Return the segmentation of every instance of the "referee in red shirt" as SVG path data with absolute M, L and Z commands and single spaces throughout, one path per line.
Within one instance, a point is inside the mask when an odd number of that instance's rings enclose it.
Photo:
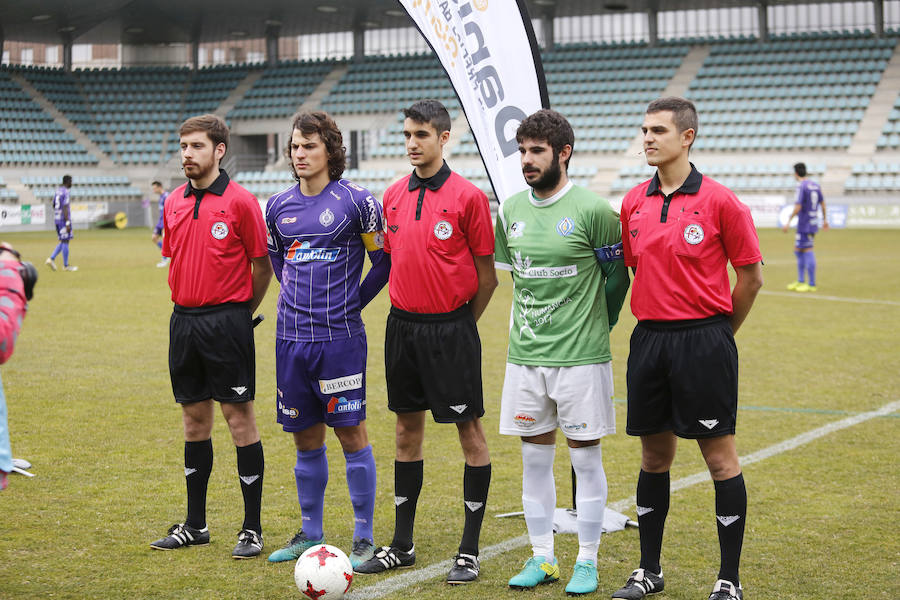
M 762 282 L 759 242 L 749 209 L 726 187 L 700 174 L 687 158 L 699 125 L 694 104 L 682 98 L 668 97 L 649 104 L 642 127 L 644 152 L 648 164 L 657 167 L 656 176 L 632 189 L 624 198 L 621 210 L 622 236 L 626 264 L 635 270 L 631 306 L 638 323 L 633 332 L 627 370 L 628 404 L 626 433 L 641 437 L 642 457 L 636 499 L 640 535 L 641 561 L 624 586 L 611 597 L 636 600 L 664 589 L 660 558 L 663 530 L 669 504 L 669 470 L 675 456 L 677 438 L 696 439 L 714 483 L 716 515 L 721 554 L 720 571 L 709 600 L 742 599 L 738 571 L 748 499 L 734 440 L 737 408 L 738 358 L 734 336 L 749 312 Z M 733 290 L 730 285 L 727 267 L 729 260 L 737 275 Z
M 150 544 L 153 549 L 166 550 L 209 543 L 210 535 L 206 525 L 206 501 L 207 485 L 213 462 L 212 431 L 215 401 L 219 402 L 237 450 L 237 464 L 246 515 L 232 556 L 237 559 L 258 557 L 263 547 L 260 514 L 264 457 L 253 409 L 255 389 L 255 352 L 251 315 L 263 299 L 272 275 L 261 208 L 252 194 L 232 181 L 219 165 L 227 150 L 229 131 L 224 121 L 216 115 L 204 115 L 185 120 L 179 131 L 183 169 L 189 181 L 172 192 L 165 202 L 162 256 L 171 257 L 168 279 L 175 305 L 170 324 L 169 368 L 175 400 L 182 406 L 185 439 L 184 466 L 187 490 L 187 520 L 172 526 L 167 536 Z
M 484 414 L 481 369 L 481 346 L 476 324 L 498 283 L 494 266 L 494 237 L 488 198 L 478 188 L 451 170 L 443 159 L 443 148 L 449 138 L 451 121 L 446 108 L 436 100 L 422 100 L 405 109 L 404 136 L 413 172 L 384 191 L 385 251 L 392 255 L 388 290 L 392 306 L 387 321 L 385 345 L 386 378 L 389 409 L 396 413 L 395 526 L 393 542 L 377 550 L 375 556 L 355 569 L 361 573 L 374 573 L 415 564 L 413 533 L 416 505 L 423 481 L 423 447 L 426 409 L 437 423 L 456 423 L 465 462 L 463 481 L 465 522 L 462 539 L 446 581 L 461 585 L 475 580 L 479 574 L 478 545 L 491 476 L 490 457 L 480 418 Z

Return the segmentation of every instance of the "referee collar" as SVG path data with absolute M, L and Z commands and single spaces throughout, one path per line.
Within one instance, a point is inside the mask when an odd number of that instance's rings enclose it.
M 690 163 L 691 168 L 691 172 L 681 186 L 676 191 L 669 195 L 670 198 L 676 193 L 691 194 L 695 194 L 699 192 L 703 176 L 696 168 L 693 163 Z M 647 189 L 646 196 L 652 196 L 658 194 L 665 196 L 660 189 L 658 170 L 654 175 Z
M 218 196 L 224 195 L 230 179 L 225 170 L 220 168 L 218 177 L 214 181 L 208 188 L 202 189 L 196 189 L 192 187 L 191 179 L 189 179 L 184 192 L 184 197 L 194 194 L 198 199 L 199 201 L 206 192 L 210 192 Z
M 451 175 L 451 170 L 444 160 L 442 166 L 435 174 L 428 178 L 424 179 L 420 178 L 414 169 L 409 179 L 408 190 L 413 191 L 420 187 L 424 187 L 433 191 L 438 191 Z

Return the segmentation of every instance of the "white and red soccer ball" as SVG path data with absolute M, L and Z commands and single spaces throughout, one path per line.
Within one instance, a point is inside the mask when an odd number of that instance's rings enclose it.
M 353 578 L 353 570 L 349 559 L 345 553 L 336 547 L 325 544 L 321 544 L 312 547 L 305 551 L 296 562 L 294 570 L 294 579 L 298 588 L 303 595 L 314 600 L 341 600 L 350 589 Z

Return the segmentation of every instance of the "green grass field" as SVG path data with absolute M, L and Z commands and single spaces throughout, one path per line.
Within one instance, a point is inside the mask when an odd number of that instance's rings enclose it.
M 183 442 L 179 409 L 172 399 L 167 369 L 167 327 L 171 308 L 165 270 L 153 268 L 158 257 L 147 230 L 78 231 L 71 250 L 78 273 L 51 272 L 41 264 L 56 242 L 51 232 L 2 235 L 40 268 L 40 280 L 13 358 L 2 367 L 14 455 L 32 461 L 35 478 L 11 475 L 9 488 L 0 494 L 0 598 L 298 598 L 290 565 L 230 559 L 243 514 L 233 445 L 219 413 L 213 435 L 216 460 L 210 483 L 208 515 L 212 544 L 173 552 L 152 552 L 147 544 L 184 516 Z M 787 292 L 784 285 L 796 278 L 790 236 L 775 230 L 762 230 L 765 286 L 737 339 L 741 355 L 741 406 L 736 443 L 743 457 L 827 425 L 883 407 L 900 399 L 900 231 L 836 230 L 818 235 L 819 292 L 805 295 Z M 831 432 L 745 466 L 750 508 L 742 564 L 742 580 L 748 600 L 900 598 L 898 529 L 900 518 L 900 410 Z M 425 485 L 419 503 L 416 536 L 418 564 L 399 581 L 394 574 L 356 577 L 354 598 L 372 598 L 393 583 L 388 599 L 511 598 L 561 598 L 578 547 L 574 534 L 556 537 L 564 582 L 519 595 L 505 585 L 531 552 L 526 544 L 504 543 L 526 533 L 523 519 L 494 519 L 496 513 L 521 510 L 519 440 L 497 434 L 511 287 L 508 275 L 501 273 L 501 284 L 479 325 L 484 346 L 485 428 L 489 437 L 494 473 L 481 549 L 494 548 L 477 583 L 460 589 L 443 584 L 444 566 L 457 548 L 462 520 L 462 458 L 453 426 L 427 425 Z M 274 282 L 261 310 L 270 318 L 256 330 L 258 357 L 257 415 L 266 454 L 263 520 L 266 553 L 280 546 L 299 526 L 291 440 L 274 422 L 274 305 L 278 290 Z M 706 598 L 719 568 L 711 483 L 703 482 L 673 492 L 663 551 L 666 592 L 658 597 L 679 600 Z M 386 290 L 364 312 L 370 342 L 368 424 L 378 467 L 376 543 L 388 543 L 393 529 L 393 417 L 386 408 L 382 350 L 388 300 Z M 625 362 L 633 319 L 627 305 L 612 335 L 619 433 L 602 441 L 611 503 L 633 496 L 639 464 L 639 442 L 624 435 Z M 328 434 L 331 479 L 326 498 L 325 528 L 327 541 L 348 549 L 353 526 L 339 443 Z M 608 598 L 639 562 L 638 531 L 631 529 L 604 537 L 600 550 L 600 591 L 592 597 Z M 673 482 L 706 469 L 695 444 L 683 442 L 671 474 Z M 559 505 L 569 506 L 571 490 L 567 451 L 559 444 L 556 467 Z

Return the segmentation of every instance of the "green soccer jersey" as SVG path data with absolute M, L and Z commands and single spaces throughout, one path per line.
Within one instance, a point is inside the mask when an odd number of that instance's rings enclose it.
M 511 271 L 514 284 L 511 328 L 509 338 L 508 361 L 515 364 L 542 366 L 574 366 L 611 361 L 609 341 L 610 323 L 615 323 L 628 286 L 628 277 L 622 260 L 600 264 L 593 249 L 621 242 L 619 218 L 607 201 L 586 189 L 570 183 L 554 196 L 545 200 L 537 199 L 529 189 L 507 199 L 499 208 L 495 236 L 496 268 Z

